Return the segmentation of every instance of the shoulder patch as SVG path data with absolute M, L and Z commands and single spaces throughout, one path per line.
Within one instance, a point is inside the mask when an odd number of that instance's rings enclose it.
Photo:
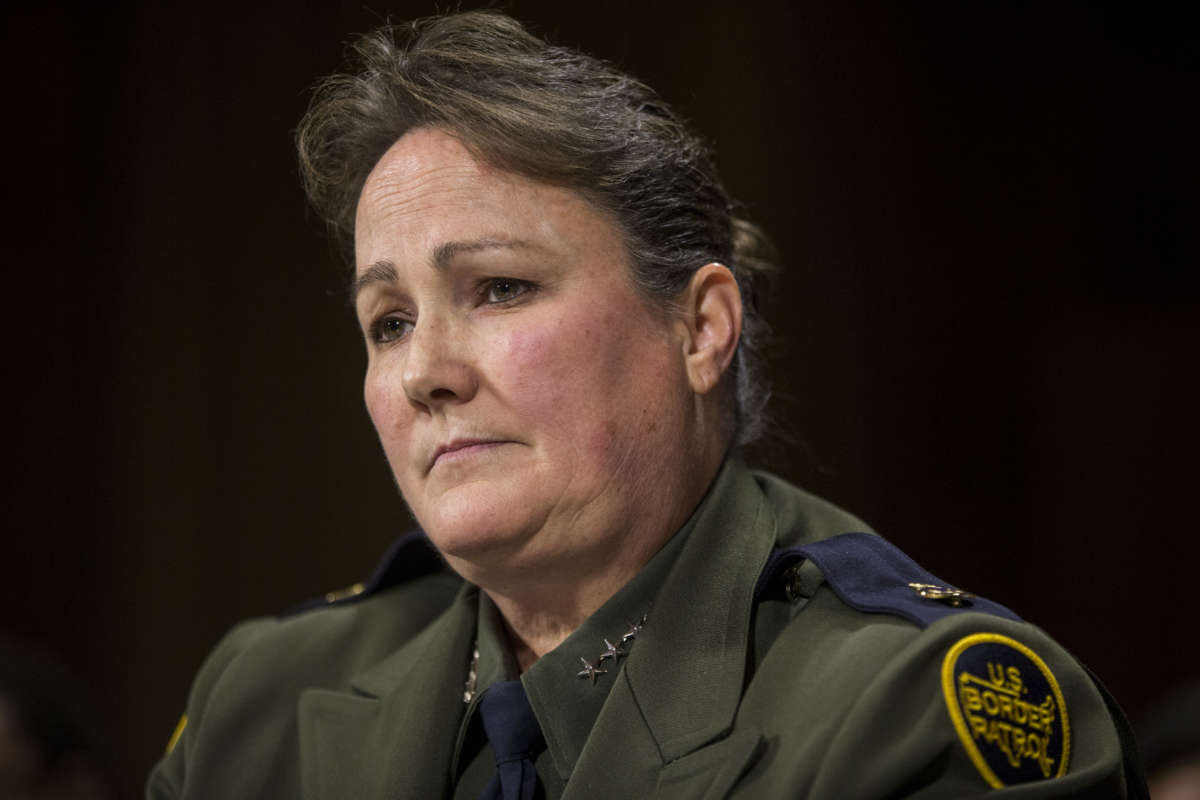
M 1070 754 L 1070 729 L 1068 713 L 1058 681 L 1042 659 L 1029 647 L 1009 637 L 993 633 L 979 633 L 962 638 L 949 649 L 942 666 L 942 685 L 947 709 L 961 743 L 985 781 L 994 788 L 1065 775 Z

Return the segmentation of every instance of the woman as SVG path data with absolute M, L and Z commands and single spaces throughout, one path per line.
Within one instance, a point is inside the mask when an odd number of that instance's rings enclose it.
M 754 300 L 765 248 L 754 227 L 734 215 L 705 148 L 651 90 L 592 58 L 542 43 L 503 15 L 471 12 L 378 31 L 358 43 L 358 72 L 329 79 L 318 92 L 297 136 L 309 197 L 351 246 L 354 304 L 369 354 L 364 398 L 400 489 L 440 561 L 419 534 L 402 539 L 364 590 L 284 618 L 246 622 L 220 643 L 196 679 L 184 724 L 148 784 L 151 797 L 828 797 L 961 797 L 1008 785 L 1015 796 L 1054 797 L 1092 791 L 1121 797 L 1138 779 L 1104 695 L 1067 652 L 1008 610 L 943 585 L 843 511 L 739 462 L 735 450 L 760 432 L 766 394 L 758 378 L 756 349 L 762 326 Z

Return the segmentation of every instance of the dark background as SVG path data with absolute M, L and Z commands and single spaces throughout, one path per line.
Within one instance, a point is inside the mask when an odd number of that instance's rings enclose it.
M 615 61 L 656 87 L 716 144 L 727 184 L 778 242 L 786 268 L 772 294 L 778 439 L 758 461 L 859 513 L 942 577 L 1006 603 L 1050 632 L 1096 670 L 1132 714 L 1195 669 L 1197 378 L 1199 327 L 1197 15 L 1141 4 L 928 2 L 914 4 L 625 2 L 568 4 L 527 1 L 508 6 L 542 34 Z M 134 794 L 174 726 L 197 664 L 230 624 L 359 580 L 408 520 L 361 404 L 362 346 L 340 293 L 344 279 L 331 244 L 299 191 L 290 139 L 315 78 L 340 66 L 345 41 L 382 21 L 432 13 L 432 3 L 268 3 L 255 8 L 216 2 L 171 7 L 62 5 L 8 12 L 3 55 L 6 313 L 2 315 L 7 429 L 0 632 L 67 665 L 90 689 L 115 753 L 121 791 Z

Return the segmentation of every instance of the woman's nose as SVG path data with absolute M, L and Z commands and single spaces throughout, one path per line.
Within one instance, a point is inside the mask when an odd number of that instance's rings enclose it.
M 418 320 L 407 341 L 402 377 L 403 388 L 410 401 L 433 410 L 444 404 L 465 402 L 473 398 L 477 385 L 477 377 L 471 352 L 472 348 L 464 332 L 451 321 L 426 317 Z

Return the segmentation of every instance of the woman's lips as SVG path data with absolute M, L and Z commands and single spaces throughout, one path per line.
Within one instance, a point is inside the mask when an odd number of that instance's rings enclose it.
M 506 443 L 506 440 L 478 439 L 457 439 L 436 448 L 430 465 L 430 469 L 440 464 L 461 460 Z

